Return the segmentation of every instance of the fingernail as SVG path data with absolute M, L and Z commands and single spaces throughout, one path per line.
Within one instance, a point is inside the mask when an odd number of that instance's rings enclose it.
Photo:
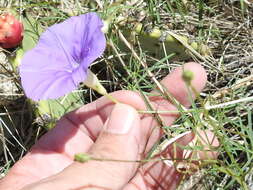
M 109 133 L 118 134 L 127 134 L 130 130 L 134 123 L 137 113 L 135 109 L 128 105 L 127 105 L 119 103 L 115 105 L 112 111 L 108 121 L 106 123 L 105 131 Z

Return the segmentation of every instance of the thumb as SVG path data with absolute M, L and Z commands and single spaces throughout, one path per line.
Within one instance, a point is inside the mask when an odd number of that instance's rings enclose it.
M 100 162 L 96 161 L 92 161 L 89 163 L 93 169 L 94 179 L 95 179 L 94 184 L 95 186 L 99 182 L 102 187 L 110 189 L 121 189 L 132 178 L 135 173 L 138 165 L 134 162 L 124 162 L 127 161 L 132 161 L 140 159 L 140 152 L 139 148 L 140 142 L 140 118 L 136 110 L 129 105 L 121 104 L 116 104 L 105 124 L 103 130 L 94 144 L 91 148 L 88 153 L 97 158 L 113 160 L 119 160 L 117 161 L 104 161 Z
M 35 190 L 46 189 L 59 189 L 63 190 L 74 189 L 86 189 L 93 190 L 110 189 L 112 190 L 121 189 L 126 185 L 136 172 L 137 166 L 137 162 L 123 162 L 122 160 L 127 160 L 131 161 L 139 159 L 140 129 L 140 118 L 136 110 L 129 105 L 121 104 L 116 104 L 113 109 L 109 117 L 105 123 L 104 129 L 88 152 L 93 158 L 102 159 L 99 161 L 92 159 L 84 163 L 75 162 L 58 174 L 42 181 L 38 184 L 29 188 Z M 120 160 L 122 161 L 107 161 L 109 160 Z

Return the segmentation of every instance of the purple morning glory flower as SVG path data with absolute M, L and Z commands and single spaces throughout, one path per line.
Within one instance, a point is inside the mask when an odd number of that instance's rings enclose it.
M 102 54 L 106 45 L 106 40 L 104 34 L 101 30 L 103 26 L 103 22 L 96 13 L 88 13 L 83 15 L 71 17 L 63 22 L 50 27 L 42 34 L 36 47 L 26 53 L 19 68 L 21 78 L 21 82 L 27 96 L 35 101 L 49 99 L 54 99 L 62 96 L 70 92 L 78 87 L 79 83 L 85 80 L 87 76 L 87 70 L 90 64 Z

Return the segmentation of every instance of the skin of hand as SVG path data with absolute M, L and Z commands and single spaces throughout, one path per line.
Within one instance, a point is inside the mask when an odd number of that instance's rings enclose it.
M 184 175 L 178 171 L 175 167 L 166 165 L 164 162 L 149 162 L 142 164 L 134 162 L 97 161 L 93 160 L 83 163 L 73 161 L 74 154 L 83 152 L 97 158 L 121 160 L 137 160 L 144 159 L 146 154 L 163 134 L 162 130 L 159 126 L 154 117 L 150 114 L 138 114 L 137 110 L 147 110 L 146 105 L 142 97 L 138 93 L 130 91 L 118 91 L 110 94 L 120 102 L 120 104 L 115 104 L 103 97 L 74 111 L 67 114 L 57 123 L 56 127 L 43 136 L 32 148 L 29 153 L 12 167 L 7 175 L 0 182 L 0 189 L 7 190 L 15 190 L 19 189 L 26 190 L 82 190 L 86 189 L 93 190 L 154 190 L 175 189 Z M 161 82 L 174 97 L 182 104 L 188 108 L 191 104 L 189 100 L 188 90 L 182 78 L 182 67 L 179 67 L 161 81 Z M 195 63 L 189 63 L 184 65 L 184 69 L 192 71 L 195 75 L 192 84 L 199 93 L 203 88 L 207 79 L 205 71 L 201 66 Z M 149 98 L 154 108 L 158 110 L 176 110 L 176 107 L 170 102 L 158 96 L 154 96 Z M 173 113 L 160 114 L 166 126 L 169 126 L 180 115 Z M 190 133 L 180 138 L 176 142 L 182 145 L 188 145 L 194 138 L 194 134 Z M 218 141 L 211 132 L 207 131 L 203 136 L 204 141 L 212 141 L 212 146 L 219 146 Z M 209 152 L 208 155 L 200 153 L 200 159 L 211 158 L 216 158 L 217 152 Z M 169 145 L 167 157 L 176 157 L 173 153 L 173 147 Z M 183 151 L 179 149 L 176 154 L 177 159 L 183 157 Z

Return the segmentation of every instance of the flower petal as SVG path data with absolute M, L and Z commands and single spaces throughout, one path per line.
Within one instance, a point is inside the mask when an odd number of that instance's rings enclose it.
M 103 25 L 102 20 L 98 17 L 96 13 L 88 13 L 83 15 L 72 17 L 61 23 L 49 27 L 47 31 L 42 34 L 36 47 L 25 54 L 19 69 L 20 69 L 21 82 L 27 96 L 33 100 L 54 99 L 66 94 L 77 88 L 78 84 L 86 79 L 87 69 L 91 63 L 103 53 L 106 45 L 106 40 L 104 35 L 101 30 Z
M 85 30 L 85 34 L 83 40 L 83 45 L 85 46 L 84 48 L 85 50 L 81 52 L 81 62 L 84 67 L 85 65 L 87 70 L 89 64 L 95 60 L 99 56 L 104 52 L 106 45 L 106 41 L 104 33 L 100 30 L 103 26 L 103 24 L 100 18 L 96 16 L 95 15 L 94 13 L 90 13 L 86 18 L 89 23 L 86 29 Z
M 26 96 L 36 101 L 41 100 L 50 99 L 54 99 L 64 95 L 70 92 L 76 88 L 76 86 L 71 76 L 71 74 L 67 69 L 63 69 L 66 64 L 63 53 L 61 52 L 50 52 L 46 50 L 40 49 L 35 48 L 24 55 L 20 69 L 21 82 L 26 94 Z M 56 65 L 48 63 L 63 63 Z M 32 57 L 37 58 L 31 60 L 31 56 Z M 32 63 L 30 64 L 22 64 L 24 63 Z

